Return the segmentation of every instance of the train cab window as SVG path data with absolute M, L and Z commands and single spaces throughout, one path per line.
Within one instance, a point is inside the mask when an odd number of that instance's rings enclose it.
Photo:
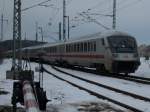
M 104 38 L 102 38 L 101 40 L 102 42 L 103 47 L 105 45 Z

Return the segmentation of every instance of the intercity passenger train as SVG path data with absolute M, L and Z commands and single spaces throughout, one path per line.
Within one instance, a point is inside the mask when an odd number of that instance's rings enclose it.
M 69 65 L 73 66 L 88 67 L 95 68 L 96 70 L 103 71 L 107 71 L 111 73 L 124 73 L 126 74 L 135 72 L 135 71 L 138 67 L 140 65 L 140 61 L 138 53 L 137 44 L 135 38 L 125 33 L 118 31 L 109 31 L 102 33 L 98 33 L 86 36 L 81 37 L 77 39 L 67 40 L 69 41 L 64 42 L 60 42 L 47 44 L 33 47 L 23 48 L 23 52 L 27 51 L 30 58 L 38 58 L 38 57 L 42 50 L 43 54 L 41 57 L 46 61 L 53 63 Z

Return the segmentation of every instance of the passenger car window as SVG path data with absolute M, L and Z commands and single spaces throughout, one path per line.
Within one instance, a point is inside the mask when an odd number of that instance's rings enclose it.
M 102 42 L 103 47 L 105 45 L 104 38 L 102 38 L 101 40 Z

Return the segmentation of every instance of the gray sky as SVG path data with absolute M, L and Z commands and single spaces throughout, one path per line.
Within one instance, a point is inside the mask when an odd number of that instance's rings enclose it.
M 117 0 L 117 30 L 123 31 L 128 33 L 136 38 L 139 44 L 144 44 L 142 43 L 149 44 L 150 42 L 150 13 L 149 15 L 150 7 L 150 0 Z M 50 7 L 38 6 L 29 10 L 22 12 L 22 37 L 23 39 L 26 31 L 27 38 L 32 40 L 35 39 L 35 23 L 36 21 L 40 24 L 38 25 L 43 27 L 44 31 L 45 40 L 48 41 L 55 41 L 51 38 L 57 39 L 58 37 L 58 23 L 63 21 L 62 20 L 62 4 L 63 0 L 52 0 L 49 2 L 45 4 L 50 5 Z M 70 26 L 76 26 L 75 28 L 71 28 L 70 34 L 70 38 L 80 37 L 81 36 L 98 32 L 101 32 L 105 30 L 105 29 L 98 25 L 94 23 L 89 21 L 78 15 L 78 13 L 85 12 L 90 8 L 89 13 L 106 14 L 112 14 L 112 6 L 113 0 L 66 0 L 67 4 L 67 13 L 70 17 Z M 3 11 L 5 19 L 7 17 L 9 21 L 7 25 L 6 23 L 4 26 L 5 39 L 11 39 L 12 37 L 12 31 L 13 9 L 13 1 L 15 0 L 0 0 L 0 15 Z M 112 27 L 112 18 L 108 17 L 91 15 L 91 17 L 95 19 L 106 26 L 110 28 Z M 22 0 L 22 9 L 29 7 L 33 5 L 41 2 L 46 0 Z M 51 23 L 51 25 L 48 24 Z

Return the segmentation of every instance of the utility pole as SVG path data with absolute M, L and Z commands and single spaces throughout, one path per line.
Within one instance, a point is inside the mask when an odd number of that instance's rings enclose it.
M 22 63 L 21 48 L 21 0 L 14 0 L 14 10 L 13 25 L 13 54 L 12 69 L 14 69 L 15 71 L 16 67 L 16 40 L 19 40 L 17 41 L 18 43 L 18 56 L 19 56 L 18 60 L 18 64 L 17 68 L 20 72 L 22 68 Z
M 26 33 L 25 31 L 25 37 L 24 39 L 26 42 L 27 38 Z
M 4 36 L 3 30 L 4 31 L 3 29 L 5 28 L 3 28 L 4 24 L 4 22 L 5 20 L 8 24 L 8 19 L 4 19 L 4 16 L 2 12 L 1 16 L 1 20 L 0 18 L 1 22 L 1 40 L 3 40 Z
M 61 41 L 61 22 L 59 22 L 59 41 Z
M 70 37 L 70 23 L 69 16 L 67 16 L 68 20 L 68 41 Z
M 115 29 L 116 29 L 116 0 L 113 0 L 113 23 L 112 28 Z
M 42 39 L 42 44 L 44 41 L 44 37 L 43 28 L 42 27 L 38 27 L 40 30 L 41 35 Z
M 38 42 L 38 22 L 36 22 L 36 42 Z
M 66 0 L 63 0 L 63 40 L 66 41 Z

